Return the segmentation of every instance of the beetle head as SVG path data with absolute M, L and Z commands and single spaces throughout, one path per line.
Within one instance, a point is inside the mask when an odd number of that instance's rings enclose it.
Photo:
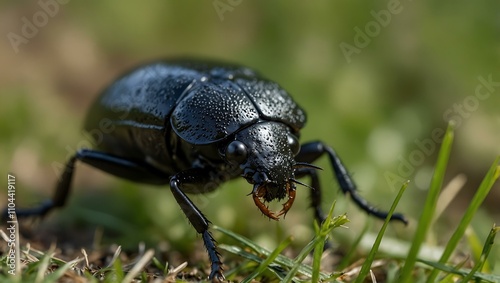
M 239 166 L 243 171 L 243 177 L 250 183 L 254 185 L 251 194 L 257 207 L 267 216 L 272 219 L 277 220 L 289 210 L 292 205 L 295 198 L 295 190 L 294 167 L 295 163 L 294 156 L 300 151 L 300 145 L 297 137 L 293 135 L 289 127 L 282 123 L 276 122 L 260 122 L 247 127 L 240 131 L 235 135 L 235 139 L 228 143 L 225 149 L 225 158 L 228 162 Z M 277 214 L 270 211 L 263 202 L 269 202 L 275 199 L 281 200 L 288 196 L 288 198 L 281 211 Z

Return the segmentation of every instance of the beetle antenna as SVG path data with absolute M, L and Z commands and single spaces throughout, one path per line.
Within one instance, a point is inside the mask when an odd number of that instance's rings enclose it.
M 322 168 L 312 164 L 305 162 L 296 162 L 293 166 L 293 168 L 310 168 L 319 170 L 323 170 Z
M 304 186 L 310 189 L 315 190 L 315 188 L 314 188 L 309 185 L 299 181 L 293 178 L 290 178 L 292 179 L 288 179 L 292 182 L 296 184 Z

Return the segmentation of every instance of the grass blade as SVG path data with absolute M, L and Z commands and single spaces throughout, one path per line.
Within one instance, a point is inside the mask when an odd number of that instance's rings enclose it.
M 40 262 L 36 275 L 34 282 L 37 283 L 41 283 L 44 277 L 45 273 L 47 273 L 51 258 L 54 254 L 55 246 L 51 246 L 51 247 L 48 252 L 44 255 Z
M 483 248 L 484 248 L 483 244 L 479 238 L 479 237 L 473 228 L 469 225 L 465 232 L 465 237 L 474 261 L 479 263 L 481 257 Z M 490 266 L 487 261 L 486 261 L 481 271 L 486 273 L 490 272 Z
M 366 234 L 369 230 L 373 223 L 371 218 L 367 218 L 367 221 L 366 221 L 362 231 L 361 232 L 354 241 L 348 252 L 344 255 L 340 262 L 338 266 L 338 270 L 342 270 L 346 268 L 351 262 L 351 261 L 354 257 L 361 242 L 361 241 Z
M 215 230 L 219 231 L 228 236 L 247 246 L 259 254 L 267 256 L 269 256 L 270 252 L 270 251 L 254 243 L 254 242 L 247 238 L 234 232 L 218 226 L 213 224 L 212 228 Z
M 291 282 L 294 277 L 297 273 L 298 269 L 300 265 L 307 256 L 314 248 L 316 244 L 315 240 L 316 238 L 312 240 L 314 241 L 309 242 L 306 246 L 294 260 L 294 264 L 291 269 L 288 273 L 287 276 L 280 282 L 286 283 Z
M 215 225 L 211 226 L 215 230 L 219 231 L 245 245 L 259 254 L 259 255 L 268 256 L 272 253 L 270 251 L 256 244 L 247 238 L 244 237 L 231 231 Z M 237 255 L 241 256 L 259 263 L 263 260 L 260 257 L 246 252 L 236 252 L 241 248 L 235 249 L 236 247 L 229 246 L 225 245 L 219 245 L 220 248 Z M 295 265 L 295 261 L 287 257 L 282 255 L 278 255 L 275 260 L 275 263 L 280 265 L 284 267 L 291 268 Z M 298 273 L 308 277 L 312 277 L 312 267 L 302 264 L 298 267 Z M 327 274 L 321 273 L 321 278 L 326 278 L 329 276 Z
M 464 277 L 468 275 L 470 273 L 470 269 L 457 269 L 451 266 L 432 261 L 425 260 L 421 259 L 416 260 L 421 263 L 440 270 L 447 273 L 454 274 Z M 471 280 L 478 280 L 481 282 L 500 282 L 500 275 L 491 274 L 487 274 L 479 272 L 475 272 L 472 277 Z
M 111 272 L 112 276 L 112 278 L 118 282 L 122 282 L 125 276 L 122 263 L 119 257 L 113 262 L 113 268 Z
M 289 246 L 292 241 L 292 237 L 288 237 L 278 245 L 278 246 L 265 260 L 260 263 L 256 270 L 243 280 L 242 283 L 250 282 L 259 275 L 265 271 L 268 267 L 283 250 L 288 246 Z
M 423 210 L 423 212 L 419 220 L 414 239 L 401 273 L 400 278 L 400 282 L 410 282 L 411 275 L 417 260 L 417 256 L 421 246 L 425 239 L 429 228 L 432 222 L 434 213 L 436 208 L 436 204 L 443 181 L 452 145 L 454 134 L 453 130 L 454 126 L 454 123 L 450 122 L 442 142 L 438 156 L 436 167 L 431 182 L 428 195 Z
M 480 259 L 472 269 L 469 273 L 461 282 L 469 282 L 472 278 L 475 273 L 482 269 L 483 266 L 487 259 L 493 245 L 495 237 L 497 233 L 500 229 L 500 227 L 497 227 L 494 225 L 489 234 L 485 242 L 482 253 Z
M 315 223 L 316 237 L 313 241 L 316 243 L 314 247 L 313 261 L 313 265 L 312 282 L 319 282 L 319 273 L 322 255 L 323 255 L 325 243 L 332 230 L 341 225 L 345 223 L 341 223 L 335 224 L 335 220 L 336 222 L 338 218 L 331 219 L 333 218 L 333 213 L 336 202 L 333 202 L 326 219 L 319 228 L 316 222 Z M 344 216 L 346 222 L 348 221 L 346 217 Z
M 452 273 L 448 273 L 444 278 L 439 281 L 439 283 L 452 283 L 456 281 L 454 280 L 456 276 Z M 458 270 L 460 269 L 468 262 L 469 258 L 465 258 L 460 262 L 454 266 L 453 265 L 453 269 Z
M 349 221 L 345 214 L 339 216 L 333 217 L 333 212 L 335 205 L 335 201 L 331 207 L 327 217 L 319 229 L 317 229 L 316 234 L 312 241 L 308 243 L 295 259 L 293 266 L 285 278 L 280 282 L 291 282 L 297 272 L 303 261 L 312 250 L 316 247 L 321 246 L 321 243 L 325 241 L 327 237 L 333 229 L 337 228 L 343 225 Z M 318 275 L 319 271 L 319 264 L 316 268 L 316 271 L 313 266 L 312 278 L 315 277 L 316 281 L 312 280 L 313 283 L 319 281 Z M 323 252 L 323 248 L 321 247 L 321 253 Z
M 267 263 L 258 256 L 244 251 L 239 248 L 225 245 L 220 245 L 221 248 L 238 255 L 257 262 L 262 266 L 270 268 L 277 276 L 281 278 L 279 274 L 283 272 L 275 270 L 268 265 L 272 263 L 280 265 L 289 269 L 284 279 L 280 280 L 280 282 L 291 282 L 295 277 L 298 272 L 311 278 L 314 277 L 316 281 L 329 279 L 328 278 L 332 276 L 319 272 L 319 267 L 318 262 L 315 266 L 315 269 L 301 263 L 314 248 L 321 248 L 321 253 L 316 253 L 316 257 L 320 257 L 323 250 L 322 245 L 332 230 L 341 226 L 348 222 L 348 220 L 345 214 L 335 217 L 332 216 L 335 203 L 334 203 L 331 208 L 326 220 L 316 232 L 317 235 L 302 250 L 297 257 L 293 260 L 279 254 L 282 251 L 278 248 L 272 253 L 266 249 L 259 246 L 253 242 L 246 238 L 233 232 L 214 225 L 213 228 L 229 236 L 252 249 L 261 255 L 266 256 L 271 260 Z M 287 245 L 287 239 L 284 243 Z
M 467 208 L 457 228 L 450 239 L 439 261 L 441 263 L 446 263 L 449 259 L 453 252 L 456 248 L 459 242 L 462 238 L 464 234 L 466 229 L 470 223 L 477 210 L 489 192 L 491 188 L 500 175 L 500 166 L 498 165 L 500 161 L 500 157 L 497 157 L 485 177 L 481 183 L 472 200 L 470 204 Z M 434 269 L 431 273 L 429 277 L 429 282 L 434 282 L 438 275 L 439 271 L 440 270 Z
M 57 268 L 54 272 L 46 276 L 44 282 L 56 282 L 62 278 L 67 271 L 75 266 L 79 263 L 85 259 L 82 258 L 77 258 L 73 260 L 66 263 L 62 266 Z
M 252 253 L 246 251 L 236 246 L 231 246 L 222 244 L 218 246 L 221 248 L 221 249 L 239 256 L 241 257 L 257 263 L 260 264 L 264 261 L 263 259 Z M 268 266 L 268 270 L 269 270 L 273 273 L 279 278 L 283 278 L 286 274 L 283 274 L 283 269 L 278 265 L 276 264 L 272 264 Z M 228 277 L 234 273 L 225 273 Z M 311 273 L 309 272 L 308 274 L 303 274 L 309 277 Z M 245 269 L 240 266 L 239 270 Z M 277 258 L 279 258 L 281 256 L 279 255 Z M 275 263 L 277 263 L 277 259 Z M 326 273 L 324 276 L 326 277 Z
M 378 234 L 374 244 L 363 265 L 355 282 L 358 283 L 362 283 L 370 271 L 372 263 L 378 250 L 384 234 L 392 216 L 401 198 L 409 183 L 407 180 L 402 186 L 398 194 L 393 202 L 391 207 L 385 220 L 383 225 L 380 230 Z
M 147 251 L 127 274 L 123 280 L 122 282 L 132 282 L 132 281 L 141 271 L 148 262 L 153 258 L 154 254 L 154 250 L 151 249 Z

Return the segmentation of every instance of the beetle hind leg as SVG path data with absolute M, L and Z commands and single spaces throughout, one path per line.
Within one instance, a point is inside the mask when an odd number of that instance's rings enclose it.
M 164 184 L 168 183 L 168 176 L 147 164 L 134 161 L 114 156 L 103 152 L 87 149 L 83 149 L 76 152 L 68 161 L 65 166 L 61 176 L 58 180 L 53 198 L 44 202 L 37 207 L 24 209 L 16 209 L 16 215 L 18 218 L 34 216 L 43 216 L 53 209 L 64 206 L 70 193 L 75 165 L 77 160 L 109 173 L 116 176 L 134 181 L 158 184 Z M 2 216 L 3 218 L 10 217 L 6 209 Z
M 57 183 L 56 190 L 52 199 L 46 200 L 36 207 L 31 208 L 17 209 L 15 210 L 16 217 L 20 218 L 34 216 L 45 216 L 48 212 L 54 208 L 64 206 L 65 203 L 70 191 L 70 186 L 73 175 L 75 163 L 78 157 L 77 155 L 74 155 L 66 164 L 63 172 Z M 11 216 L 7 214 L 7 210 L 5 210 L 2 216 L 3 219 Z

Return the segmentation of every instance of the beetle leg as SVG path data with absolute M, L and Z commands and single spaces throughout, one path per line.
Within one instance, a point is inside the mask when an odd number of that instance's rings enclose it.
M 300 168 L 295 170 L 295 177 L 300 178 L 305 176 L 309 176 L 311 178 L 310 183 L 311 190 L 310 191 L 310 196 L 311 206 L 314 210 L 314 214 L 315 218 L 320 226 L 326 219 L 326 215 L 321 207 L 322 200 L 321 189 L 318 174 L 315 168 Z M 331 243 L 327 239 L 324 244 L 324 250 L 331 248 Z
M 45 216 L 48 212 L 54 208 L 64 206 L 64 205 L 69 194 L 71 182 L 74 170 L 74 165 L 77 159 L 76 154 L 68 161 L 60 178 L 59 178 L 53 198 L 50 200 L 46 200 L 36 207 L 20 209 L 16 209 L 16 217 L 20 218 L 24 217 L 35 216 Z M 7 210 L 5 210 L 1 218 L 5 218 Z
M 331 164 L 334 170 L 335 175 L 344 194 L 349 194 L 356 205 L 368 213 L 380 219 L 385 219 L 388 213 L 378 209 L 371 205 L 363 198 L 359 194 L 356 189 L 356 187 L 347 170 L 334 150 L 330 147 L 321 142 L 317 141 L 303 144 L 299 153 L 296 157 L 296 161 L 312 163 L 324 154 L 328 155 Z M 400 221 L 406 224 L 408 223 L 407 219 L 401 213 L 394 213 L 390 219 Z
M 211 272 L 208 279 L 223 281 L 224 279 L 221 259 L 216 247 L 216 243 L 208 229 L 210 222 L 188 197 L 182 190 L 183 186 L 191 186 L 202 187 L 212 181 L 212 180 L 208 171 L 201 169 L 189 169 L 173 176 L 170 181 L 170 187 L 173 195 L 183 212 L 199 234 L 201 234 L 211 262 Z
M 295 170 L 295 175 L 298 179 L 308 175 L 311 179 L 310 183 L 312 188 L 310 191 L 311 206 L 314 210 L 314 215 L 319 224 L 323 223 L 326 218 L 325 214 L 321 207 L 322 200 L 321 189 L 318 174 L 315 169 L 307 168 L 301 168 Z
M 43 216 L 51 210 L 55 208 L 64 206 L 69 195 L 71 187 L 71 183 L 73 176 L 75 164 L 77 160 L 117 176 L 131 180 L 141 182 L 145 182 L 159 184 L 164 184 L 168 182 L 168 178 L 164 176 L 165 174 L 148 165 L 113 156 L 102 152 L 86 149 L 82 149 L 75 153 L 68 161 L 60 178 L 59 178 L 53 198 L 44 202 L 37 207 L 26 209 L 16 209 L 16 213 L 17 217 L 39 216 Z M 1 217 L 5 217 L 7 211 L 5 211 Z

